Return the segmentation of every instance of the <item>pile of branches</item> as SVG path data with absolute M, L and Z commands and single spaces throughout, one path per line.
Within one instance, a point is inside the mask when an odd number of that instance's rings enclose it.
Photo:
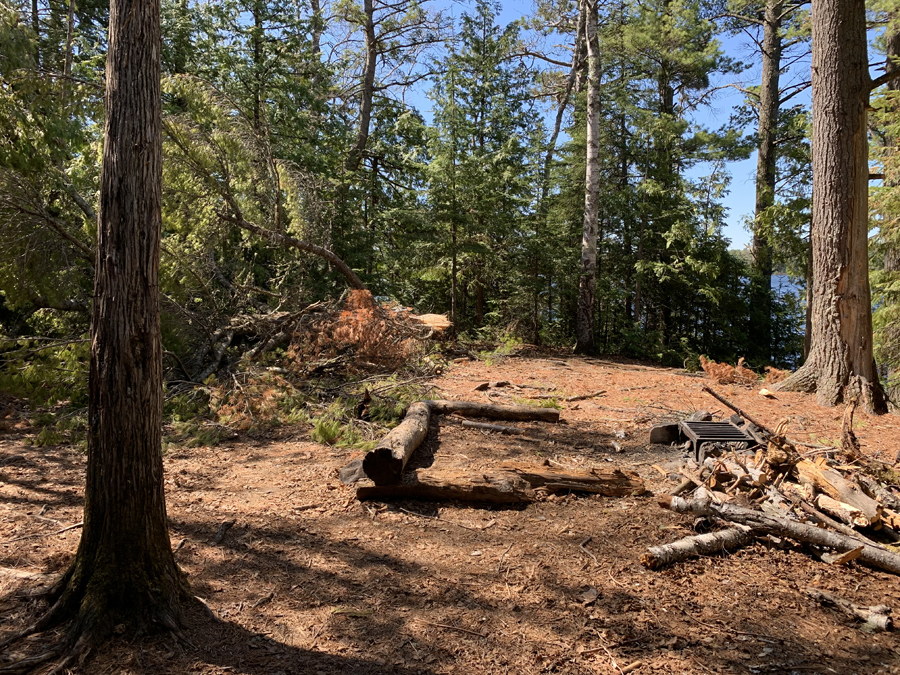
M 366 289 L 349 290 L 337 300 L 317 302 L 297 311 L 276 311 L 236 315 L 212 333 L 189 363 L 172 355 L 188 382 L 203 382 L 214 373 L 231 371 L 248 364 L 259 363 L 278 348 L 286 348 L 285 358 L 275 365 L 299 375 L 309 375 L 339 368 L 350 372 L 367 371 L 392 371 L 403 366 L 416 356 L 425 341 L 434 334 L 434 328 L 422 322 L 406 309 L 379 304 Z
M 788 439 L 786 421 L 773 431 L 733 406 L 740 414 L 731 419 L 752 429 L 759 443 L 751 449 L 737 450 L 733 444 L 704 448 L 706 459 L 700 464 L 689 459 L 669 468 L 681 482 L 670 494 L 660 496 L 658 503 L 665 508 L 723 526 L 719 531 L 689 537 L 666 545 L 651 547 L 641 560 L 644 565 L 654 569 L 691 557 L 740 548 L 760 539 L 782 545 L 787 540 L 799 541 L 806 551 L 826 562 L 841 565 L 855 560 L 900 575 L 900 476 L 890 465 L 862 455 L 851 427 L 855 406 L 852 402 L 844 413 L 842 447 L 805 449 L 805 445 Z M 723 397 L 713 394 L 721 401 L 730 405 Z
M 719 384 L 740 384 L 744 385 L 756 383 L 761 378 L 756 372 L 744 365 L 744 357 L 740 358 L 735 366 L 710 360 L 701 355 L 699 359 L 701 367 L 706 374 L 708 378 Z M 768 366 L 765 369 L 765 384 L 773 384 L 786 378 L 791 372 Z

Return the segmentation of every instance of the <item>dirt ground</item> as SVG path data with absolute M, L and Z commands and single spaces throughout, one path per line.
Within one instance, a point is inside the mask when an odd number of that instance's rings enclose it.
M 829 566 L 796 548 L 757 545 L 726 556 L 704 558 L 649 572 L 638 563 L 645 548 L 691 534 L 692 520 L 658 508 L 652 494 L 614 499 L 580 495 L 552 497 L 524 508 L 481 507 L 458 503 L 359 503 L 337 477 L 337 469 L 360 454 L 310 443 L 306 429 L 281 429 L 277 437 L 166 453 L 168 508 L 177 561 L 218 619 L 192 609 L 185 644 L 166 634 L 114 642 L 77 670 L 84 673 L 289 675 L 456 673 L 753 673 L 900 673 L 899 633 L 867 633 L 847 617 L 808 598 L 803 589 L 813 585 L 866 605 L 885 603 L 900 611 L 900 578 L 859 565 Z M 563 404 L 561 424 L 518 423 L 543 440 L 534 442 L 467 429 L 452 420 L 435 420 L 415 465 L 486 467 L 505 459 L 548 459 L 564 467 L 618 467 L 638 471 L 651 493 L 667 492 L 675 484 L 651 466 L 681 456 L 677 450 L 645 443 L 651 422 L 699 409 L 730 413 L 699 389 L 709 381 L 680 371 L 560 354 L 456 364 L 433 384 L 445 398 L 502 403 L 541 393 L 564 397 L 606 390 L 600 397 Z M 37 448 L 27 444 L 28 430 L 0 433 L 0 623 L 3 635 L 36 617 L 44 606 L 22 594 L 64 569 L 78 544 L 79 529 L 53 534 L 81 520 L 85 456 L 71 447 Z M 821 408 L 806 394 L 782 394 L 767 400 L 750 387 L 726 386 L 715 388 L 769 426 L 786 419 L 791 437 L 818 445 L 839 439 L 842 410 Z M 893 463 L 900 446 L 896 418 L 857 414 L 856 433 L 865 451 Z M 472 391 L 475 384 L 499 379 L 530 387 Z M 236 521 L 219 546 L 211 543 L 221 523 Z

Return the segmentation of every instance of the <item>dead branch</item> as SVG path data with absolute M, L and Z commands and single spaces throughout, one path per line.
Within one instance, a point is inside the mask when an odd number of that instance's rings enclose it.
M 716 504 L 708 500 L 695 499 L 691 500 L 670 496 L 661 496 L 657 502 L 663 507 L 679 513 L 687 513 L 699 516 L 710 516 L 751 527 L 755 532 L 789 538 L 826 547 L 842 552 L 857 548 L 860 544 L 860 540 L 814 526 L 775 516 L 730 504 Z M 900 555 L 864 544 L 859 560 L 870 565 L 900 575 Z

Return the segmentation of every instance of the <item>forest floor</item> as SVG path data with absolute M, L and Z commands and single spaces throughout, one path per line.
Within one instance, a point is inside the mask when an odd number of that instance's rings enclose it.
M 487 434 L 438 418 L 413 461 L 419 466 L 486 468 L 503 460 L 549 460 L 567 467 L 616 467 L 638 471 L 650 493 L 622 498 L 577 495 L 559 496 L 514 509 L 453 503 L 359 503 L 336 471 L 360 453 L 310 443 L 307 430 L 283 428 L 265 438 L 239 438 L 220 446 L 168 451 L 164 460 L 173 546 L 184 540 L 175 555 L 194 587 L 220 620 L 193 609 L 188 618 L 187 646 L 167 634 L 114 642 L 79 669 L 85 673 L 286 675 L 290 674 L 707 673 L 900 673 L 900 633 L 866 633 L 855 622 L 807 597 L 805 587 L 816 586 L 865 605 L 886 604 L 900 612 L 900 577 L 858 565 L 828 566 L 800 550 L 758 544 L 729 555 L 696 559 L 654 572 L 638 563 L 647 546 L 673 541 L 692 533 L 690 518 L 660 509 L 651 493 L 666 493 L 676 484 L 651 466 L 681 457 L 678 450 L 645 442 L 651 423 L 706 408 L 727 419 L 729 412 L 700 390 L 708 381 L 678 370 L 547 352 L 486 362 L 457 363 L 433 383 L 443 398 L 512 404 L 512 388 L 473 392 L 475 384 L 501 380 L 538 387 L 562 397 L 606 391 L 598 397 L 562 405 L 561 424 L 521 423 L 542 441 Z M 19 428 L 0 433 L 0 618 L 3 633 L 23 626 L 44 608 L 21 593 L 64 569 L 79 542 L 79 530 L 54 533 L 81 520 L 85 454 L 67 446 L 39 448 L 26 444 L 32 430 Z M 817 406 L 812 396 L 785 393 L 769 400 L 750 387 L 730 385 L 714 387 L 768 426 L 787 419 L 789 436 L 812 443 L 839 442 L 842 410 Z M 855 430 L 865 452 L 893 463 L 900 446 L 896 417 L 871 417 L 858 412 Z M 219 546 L 211 543 L 222 522 L 236 521 Z

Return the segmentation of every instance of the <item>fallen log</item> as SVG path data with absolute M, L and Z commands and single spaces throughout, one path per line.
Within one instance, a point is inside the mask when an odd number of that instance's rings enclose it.
M 460 401 L 438 400 L 425 401 L 432 412 L 438 414 L 449 414 L 454 413 L 468 417 L 481 417 L 493 419 L 557 422 L 559 421 L 559 410 L 552 408 L 541 408 L 523 405 L 499 405 Z
M 655 569 L 693 557 L 707 555 L 727 550 L 732 550 L 740 548 L 752 542 L 754 538 L 751 529 L 743 526 L 736 526 L 725 530 L 687 537 L 672 543 L 658 546 L 649 547 L 648 552 L 642 555 L 641 560 L 642 565 L 651 569 Z
M 892 626 L 892 620 L 890 616 L 891 608 L 885 605 L 866 606 L 857 604 L 826 591 L 811 587 L 806 587 L 805 592 L 819 602 L 830 604 L 849 615 L 862 620 L 879 630 L 890 630 Z
M 384 437 L 375 448 L 364 457 L 362 467 L 365 474 L 378 486 L 399 483 L 402 472 L 414 450 L 421 444 L 427 434 L 430 417 L 430 406 L 424 402 L 417 402 L 410 406 L 402 422 Z
M 882 506 L 875 500 L 868 496 L 837 471 L 804 459 L 797 463 L 795 469 L 800 480 L 811 484 L 832 498 L 856 508 L 874 525 L 880 521 Z
M 596 468 L 585 471 L 576 471 L 554 468 L 544 465 L 536 465 L 513 462 L 503 462 L 497 467 L 502 470 L 512 471 L 524 480 L 533 488 L 543 488 L 550 492 L 575 491 L 586 492 L 614 497 L 642 494 L 646 491 L 645 485 L 637 473 L 618 469 Z
M 393 485 L 358 485 L 357 498 L 361 500 L 371 499 L 406 498 L 436 501 L 455 500 L 500 503 L 526 503 L 537 499 L 537 489 L 552 492 L 576 491 L 618 497 L 645 492 L 644 484 L 637 474 L 616 469 L 597 469 L 582 472 L 559 470 L 543 466 L 534 466 L 510 463 L 491 470 L 478 472 L 467 469 L 433 469 L 406 474 L 401 482 Z
M 536 494 L 524 480 L 513 472 L 495 471 L 476 474 L 470 471 L 431 470 L 425 471 L 415 471 L 404 475 L 402 482 L 392 485 L 361 484 L 357 487 L 356 496 L 361 501 L 376 499 L 417 499 L 429 501 L 445 501 L 454 500 L 484 502 L 502 504 L 529 503 L 535 500 Z
M 860 546 L 860 540 L 821 528 L 730 504 L 715 504 L 708 500 L 689 500 L 665 494 L 658 499 L 659 505 L 675 512 L 703 516 L 709 516 L 751 527 L 755 532 L 789 538 L 830 548 L 842 552 L 847 552 Z M 864 544 L 859 560 L 873 566 L 900 575 L 900 555 Z

